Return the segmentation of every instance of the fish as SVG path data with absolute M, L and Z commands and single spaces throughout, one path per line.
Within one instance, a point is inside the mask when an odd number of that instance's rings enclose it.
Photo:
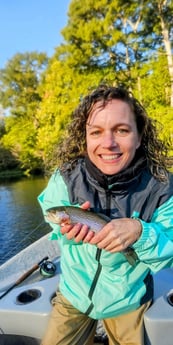
M 79 223 L 87 225 L 90 229 L 91 230 L 96 233 L 102 229 L 107 223 L 111 221 L 111 219 L 105 215 L 103 214 L 98 213 L 98 214 L 92 211 L 86 210 L 84 210 L 81 208 L 73 206 L 56 206 L 58 207 L 53 207 L 46 210 L 46 218 L 53 223 L 61 225 L 63 223 L 70 224 L 74 224 Z
M 89 210 L 83 210 L 82 208 L 73 206 L 56 206 L 46 210 L 46 217 L 49 221 L 59 225 L 62 225 L 62 223 L 67 224 L 74 224 L 79 223 L 87 225 L 90 229 L 91 230 L 96 233 L 100 231 L 107 223 L 111 221 L 111 219 L 107 216 L 103 214 L 94 212 Z M 131 266 L 135 266 L 137 262 L 139 262 L 138 256 L 137 255 L 135 251 L 132 247 L 127 247 L 126 249 L 121 252 L 125 257 Z

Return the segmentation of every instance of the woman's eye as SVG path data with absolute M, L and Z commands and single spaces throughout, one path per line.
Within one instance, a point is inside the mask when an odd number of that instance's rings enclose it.
M 117 133 L 121 135 L 125 135 L 129 133 L 129 130 L 126 128 L 120 128 L 116 130 L 116 134 Z
M 92 132 L 89 134 L 92 136 L 97 136 L 102 132 L 100 130 L 96 130 Z

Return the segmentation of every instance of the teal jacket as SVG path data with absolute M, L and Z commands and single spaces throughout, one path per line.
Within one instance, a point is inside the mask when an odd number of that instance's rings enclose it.
M 73 205 L 77 207 L 87 200 L 90 201 L 92 210 L 106 214 L 111 218 L 130 217 L 137 217 L 142 223 L 142 235 L 132 246 L 138 258 L 132 266 L 122 253 L 111 253 L 99 249 L 94 245 L 82 243 L 76 243 L 62 235 L 58 225 L 50 224 L 52 228 L 51 239 L 58 240 L 61 251 L 61 271 L 59 289 L 75 308 L 95 319 L 101 319 L 113 317 L 135 310 L 142 304 L 153 298 L 153 289 L 152 274 L 164 268 L 173 266 L 173 181 L 170 175 L 168 183 L 161 183 L 152 176 L 143 162 L 114 177 L 108 177 L 101 174 L 88 160 L 80 159 L 73 170 L 67 168 L 64 172 L 58 170 L 52 175 L 46 188 L 38 198 L 45 216 L 48 208 L 60 205 Z

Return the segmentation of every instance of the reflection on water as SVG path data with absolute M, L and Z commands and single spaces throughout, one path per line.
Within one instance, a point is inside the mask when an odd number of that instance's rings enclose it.
M 38 194 L 43 190 L 47 183 L 46 179 L 29 179 L 15 182 L 11 182 L 0 184 L 0 264 L 1 264 L 28 245 L 32 243 L 43 235 L 50 231 L 50 228 L 44 221 L 41 209 L 38 203 L 37 198 Z

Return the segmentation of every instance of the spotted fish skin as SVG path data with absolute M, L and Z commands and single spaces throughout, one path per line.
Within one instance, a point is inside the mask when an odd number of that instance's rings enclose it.
M 109 218 L 103 215 L 94 213 L 94 212 L 86 210 L 83 210 L 82 208 L 71 206 L 59 206 L 48 209 L 46 212 L 46 218 L 52 222 L 60 225 L 63 222 L 70 224 L 74 224 L 79 223 L 87 225 L 92 231 L 97 232 L 101 230 L 110 220 Z

